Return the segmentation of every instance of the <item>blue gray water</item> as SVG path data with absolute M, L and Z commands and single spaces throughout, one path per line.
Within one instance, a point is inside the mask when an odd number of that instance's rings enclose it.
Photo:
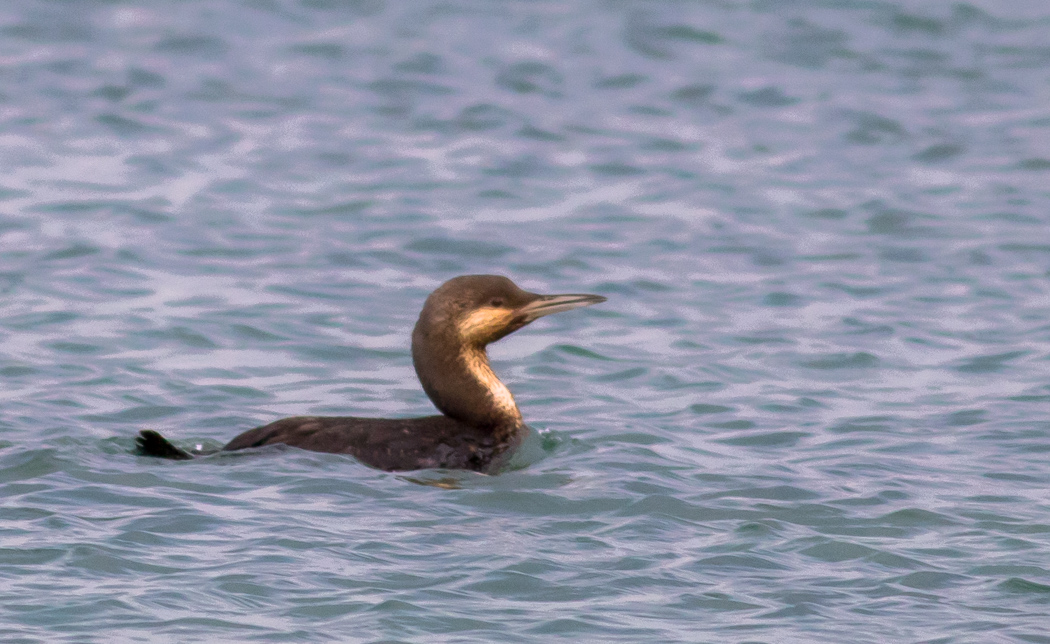
M 928 2 L 838 0 L 675 2 L 225 0 L 168 2 L 11 0 L 0 5 L 0 641 L 11 642 L 827 642 L 1050 643 L 1050 8 L 1044 0 Z M 504 273 L 534 291 L 603 293 L 607 304 L 545 319 L 492 347 L 493 360 L 537 433 L 515 470 L 494 477 L 459 472 L 381 473 L 341 456 L 280 449 L 172 463 L 133 455 L 133 433 L 152 426 L 186 446 L 218 446 L 242 430 L 294 413 L 413 416 L 433 413 L 412 372 L 406 339 L 425 294 L 457 273 Z

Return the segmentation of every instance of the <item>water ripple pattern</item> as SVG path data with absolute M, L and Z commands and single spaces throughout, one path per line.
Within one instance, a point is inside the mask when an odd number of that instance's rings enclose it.
M 186 0 L 182 2 L 15 0 L 0 5 L 0 437 L 0 639 L 12 642 L 423 642 L 1050 643 L 1050 9 L 1044 1 L 765 0 L 697 2 L 450 0 Z M 603 293 L 608 303 L 544 320 L 493 347 L 493 361 L 537 432 L 519 468 L 495 477 L 459 472 L 380 473 L 342 456 L 276 449 L 177 463 L 134 456 L 132 435 L 149 426 L 187 446 L 215 447 L 248 428 L 292 414 L 403 416 L 433 413 L 413 374 L 407 339 L 424 296 L 451 275 L 501 272 L 534 291 Z

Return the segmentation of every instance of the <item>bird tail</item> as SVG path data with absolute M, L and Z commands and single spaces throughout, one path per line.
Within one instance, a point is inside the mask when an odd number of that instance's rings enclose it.
M 142 455 L 177 460 L 186 460 L 193 459 L 194 455 L 174 445 L 159 433 L 153 430 L 142 430 L 136 438 L 137 451 Z

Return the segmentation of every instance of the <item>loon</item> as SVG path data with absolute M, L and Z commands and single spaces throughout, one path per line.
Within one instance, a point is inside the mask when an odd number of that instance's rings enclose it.
M 279 444 L 320 452 L 349 454 L 365 464 L 385 471 L 402 471 L 437 468 L 498 472 L 528 432 L 513 395 L 492 371 L 485 347 L 543 316 L 604 302 L 606 297 L 588 294 L 541 295 L 523 290 L 504 276 L 470 275 L 451 278 L 428 296 L 413 331 L 411 352 L 416 373 L 424 391 L 442 415 L 401 419 L 305 416 L 285 418 L 241 433 L 220 450 L 229 451 Z M 143 429 L 135 440 L 140 454 L 179 460 L 191 459 L 198 455 L 177 447 L 156 431 Z

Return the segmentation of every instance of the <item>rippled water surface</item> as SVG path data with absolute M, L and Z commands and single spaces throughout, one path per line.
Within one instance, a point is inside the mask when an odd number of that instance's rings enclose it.
M 1043 0 L 969 3 L 841 0 L 669 2 L 226 0 L 169 2 L 20 0 L 0 3 L 0 640 L 13 642 L 210 641 L 309 642 L 1050 642 L 1050 7 Z M 276 449 L 173 463 L 133 455 L 133 433 L 152 426 L 184 445 L 214 447 L 252 426 L 300 413 L 402 416 L 433 413 L 412 372 L 407 337 L 425 295 L 449 276 L 501 272 L 534 291 L 603 293 L 606 304 L 545 319 L 492 347 L 493 360 L 537 433 L 519 468 L 494 477 L 460 472 L 382 473 L 342 456 Z

